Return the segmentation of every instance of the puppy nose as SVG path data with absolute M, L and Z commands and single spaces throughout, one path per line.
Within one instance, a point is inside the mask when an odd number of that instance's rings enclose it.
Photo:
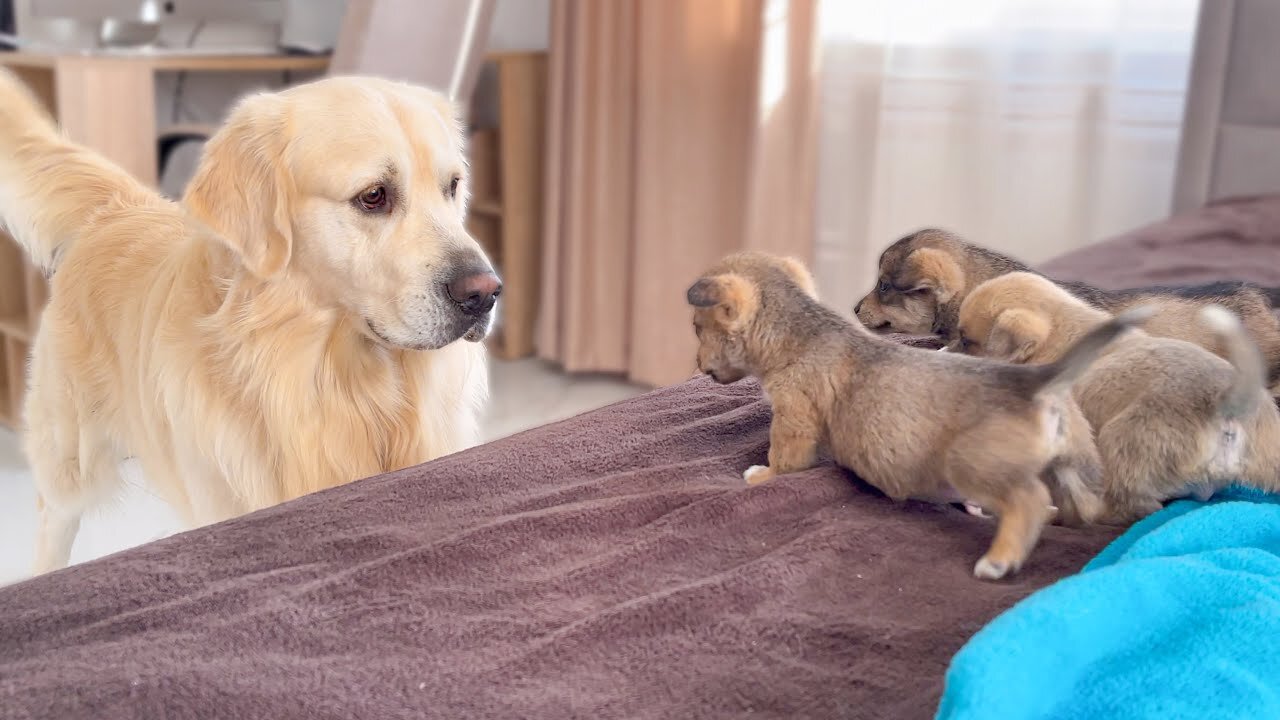
M 447 285 L 447 294 L 467 315 L 480 315 L 490 311 L 494 306 L 502 288 L 501 280 L 492 272 L 485 271 L 465 274 L 456 278 Z
M 863 305 L 863 300 L 858 301 L 853 310 L 854 310 L 855 315 L 860 313 L 861 309 Z

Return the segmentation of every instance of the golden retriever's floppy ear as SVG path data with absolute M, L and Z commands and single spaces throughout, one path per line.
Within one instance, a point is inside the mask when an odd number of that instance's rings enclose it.
M 1000 313 L 991 327 L 985 350 L 987 356 L 1015 363 L 1023 363 L 1032 358 L 1049 336 L 1050 327 L 1046 319 L 1031 311 L 1023 309 L 1009 309 Z
M 964 288 L 965 274 L 959 264 L 945 251 L 934 248 L 920 248 L 909 255 L 909 266 L 913 269 L 916 280 L 914 286 L 910 290 L 931 290 L 939 304 L 945 304 Z
M 293 192 L 292 181 L 284 165 L 286 119 L 281 99 L 268 95 L 258 95 L 246 99 L 237 106 L 222 129 L 208 141 L 200 164 L 183 198 L 183 203 L 191 214 L 218 234 L 237 255 L 252 274 L 262 279 L 275 278 L 288 264 L 292 253 L 291 200 Z
M 800 288 L 813 299 L 817 301 L 818 297 L 815 281 L 811 273 L 804 263 L 792 257 L 783 257 L 780 262 L 783 269 Z
M 758 307 L 758 293 L 756 287 L 744 277 L 733 273 L 700 278 L 687 290 L 687 299 L 690 305 L 700 308 L 713 308 L 717 320 L 726 328 L 732 330 L 741 328 L 753 317 Z

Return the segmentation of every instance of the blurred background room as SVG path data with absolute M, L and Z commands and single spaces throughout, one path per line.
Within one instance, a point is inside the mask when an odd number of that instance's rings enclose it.
M 813 264 L 824 300 L 846 314 L 873 283 L 878 252 L 911 230 L 938 225 L 1032 264 L 1168 216 L 1174 208 L 1175 180 L 1200 3 L 1193 0 L 240 0 L 0 0 L 0 30 L 9 49 L 0 58 L 38 90 L 68 133 L 175 198 L 181 195 L 206 139 L 239 96 L 336 73 L 385 75 L 447 90 L 467 111 L 473 184 L 469 227 L 494 258 L 507 286 L 492 347 L 493 398 L 485 433 L 490 440 L 689 378 L 695 366 L 684 290 L 703 268 L 729 251 L 748 247 L 788 253 Z M 28 346 L 46 294 L 43 280 L 14 245 L 0 238 L 0 423 L 0 581 L 22 577 L 31 553 L 34 491 L 16 439 Z M 77 562 L 153 538 L 169 512 L 134 482 L 135 491 L 87 523 L 72 555 Z M 1280 15 L 1254 2 L 1269 19 L 1280 28 Z

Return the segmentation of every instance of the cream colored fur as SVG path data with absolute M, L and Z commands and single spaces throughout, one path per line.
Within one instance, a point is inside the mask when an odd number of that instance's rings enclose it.
M 477 443 L 479 413 L 487 392 L 485 354 L 481 340 L 491 318 L 463 317 L 440 289 L 457 266 L 490 267 L 464 228 L 466 189 L 461 130 L 449 103 L 432 91 L 380 80 L 337 78 L 243 101 L 211 143 L 183 204 L 168 201 L 95 154 L 63 139 L 19 80 L 0 73 L 0 216 L 16 239 L 52 274 L 52 294 L 36 338 L 26 408 L 26 448 L 35 474 L 40 518 L 35 568 L 38 573 L 65 565 L 83 511 L 118 491 L 120 460 L 138 457 L 150 485 L 192 525 L 211 523 L 352 480 L 425 461 Z M 352 200 L 376 183 L 394 187 L 388 212 L 370 214 Z

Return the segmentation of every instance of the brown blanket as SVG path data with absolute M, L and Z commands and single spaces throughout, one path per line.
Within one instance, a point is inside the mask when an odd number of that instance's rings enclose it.
M 969 571 L 991 536 L 992 524 L 952 508 L 894 504 L 830 465 L 747 489 L 739 473 L 766 456 L 768 409 L 754 383 L 720 387 L 698 380 L 407 471 L 377 477 L 0 590 L 0 718 L 699 718 L 924 718 L 932 715 L 949 657 L 975 630 L 1026 594 L 1078 568 L 1110 539 L 1111 531 L 1050 528 L 1022 576 L 1000 584 L 974 582 Z M 1280 282 L 1280 200 L 1211 208 L 1050 265 L 1053 274 L 1108 286 L 1239 277 L 1270 283 Z
M 766 457 L 768 410 L 753 382 L 724 387 L 698 379 L 568 421 L 405 471 L 357 483 L 0 590 L 0 715 L 7 717 L 95 718 L 460 718 L 927 717 L 935 706 L 947 660 L 975 630 L 1028 592 L 1078 568 L 1110 538 L 1109 532 L 1050 529 L 1024 574 L 1009 584 L 979 583 L 969 573 L 990 538 L 991 523 L 952 508 L 894 504 L 830 465 L 750 489 L 739 474 Z
M 1055 279 L 1087 282 L 1106 289 L 1120 289 L 1149 285 L 1191 284 L 1221 280 L 1245 280 L 1268 286 L 1280 286 L 1280 195 L 1222 200 L 1202 209 L 1177 215 L 1165 221 L 1148 225 L 1112 239 L 1060 257 L 1044 265 L 1041 269 Z

